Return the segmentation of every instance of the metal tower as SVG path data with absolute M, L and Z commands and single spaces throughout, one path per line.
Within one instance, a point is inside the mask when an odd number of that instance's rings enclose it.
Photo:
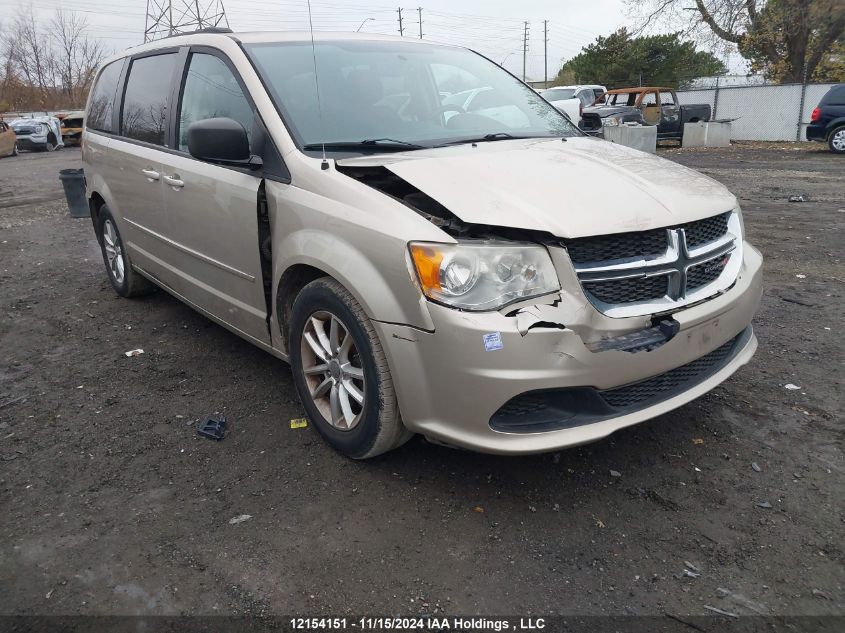
M 188 33 L 211 27 L 230 27 L 222 0 L 147 0 L 147 5 L 144 36 L 144 43 L 174 35 Z

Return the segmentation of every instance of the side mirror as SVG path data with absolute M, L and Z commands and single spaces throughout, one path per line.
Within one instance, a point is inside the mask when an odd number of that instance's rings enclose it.
M 187 132 L 189 153 L 195 158 L 205 161 L 229 166 L 244 167 L 251 169 L 258 169 L 263 165 L 260 157 L 251 155 L 247 133 L 243 126 L 233 119 L 220 117 L 200 120 L 189 125 Z

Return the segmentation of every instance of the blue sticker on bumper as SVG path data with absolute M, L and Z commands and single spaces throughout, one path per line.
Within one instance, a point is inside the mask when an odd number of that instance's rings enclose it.
M 497 350 L 502 349 L 503 345 L 501 334 L 500 332 L 492 332 L 492 333 L 483 334 L 483 338 L 486 351 L 493 351 Z

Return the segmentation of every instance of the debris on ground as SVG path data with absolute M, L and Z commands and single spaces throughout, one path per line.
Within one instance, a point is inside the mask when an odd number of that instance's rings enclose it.
M 619 471 L 613 470 L 611 469 L 609 472 L 611 476 L 615 478 L 619 478 L 622 476 L 620 472 Z
M 143 349 L 139 348 L 137 349 L 130 350 L 126 352 L 125 351 L 125 356 L 128 357 L 133 357 L 138 356 L 145 353 Z
M 700 574 L 701 572 L 700 568 L 699 568 L 695 565 L 689 561 L 684 561 L 684 563 L 685 567 L 694 572 Z
M 484 513 L 484 508 L 480 506 L 476 506 L 473 508 L 473 512 L 478 513 Z
M 290 420 L 290 428 L 295 429 L 306 428 L 308 425 L 307 419 L 303 418 L 296 418 Z
M 786 302 L 795 304 L 800 305 L 806 307 L 815 307 L 817 304 L 801 299 L 795 297 L 787 296 L 781 296 L 780 299 Z
M 243 514 L 236 516 L 229 520 L 229 524 L 233 525 L 241 523 L 246 521 L 252 518 L 252 515 L 246 514 Z
M 762 468 L 755 462 L 752 462 L 751 464 L 751 468 L 756 472 L 762 472 Z
M 802 388 L 792 383 L 787 383 L 784 387 L 785 389 L 790 390 L 799 390 Z
M 800 273 L 795 275 L 795 277 L 799 279 L 805 279 L 806 277 L 806 275 Z
M 806 197 L 803 195 L 791 195 L 793 196 L 789 196 L 788 201 L 791 202 L 803 202 L 807 201 Z
M 765 509 L 770 509 L 773 507 L 771 503 L 767 501 L 762 501 L 764 502 L 757 502 L 755 505 L 758 507 Z
M 760 615 L 767 615 L 769 610 L 764 604 L 754 601 L 743 595 L 722 587 L 718 587 L 717 592 L 719 596 L 733 601 L 740 606 L 741 606 Z
M 737 614 L 730 612 L 708 605 L 704 605 L 704 609 L 708 610 L 715 613 L 729 617 L 736 618 L 740 617 Z
M 824 592 L 824 591 L 817 589 L 814 588 L 812 591 L 812 595 L 818 597 L 820 597 L 827 600 L 832 600 L 829 595 Z
M 224 439 L 227 426 L 227 422 L 225 416 L 220 416 L 218 417 L 208 417 L 203 421 L 197 430 L 197 433 L 201 436 L 220 441 Z
M 695 445 L 700 445 L 704 444 L 704 439 L 702 438 L 693 438 L 692 443 Z

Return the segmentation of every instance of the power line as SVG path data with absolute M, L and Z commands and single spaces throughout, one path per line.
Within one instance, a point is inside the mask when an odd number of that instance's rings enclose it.
M 202 29 L 212 27 L 230 27 L 222 0 L 179 0 L 175 8 L 173 0 L 147 0 L 147 4 L 144 34 L 144 42 L 152 41 L 173 35 L 193 32 Z

